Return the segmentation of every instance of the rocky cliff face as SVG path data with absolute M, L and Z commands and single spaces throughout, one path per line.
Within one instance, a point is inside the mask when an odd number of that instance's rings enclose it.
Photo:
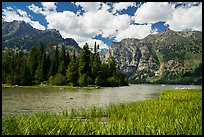
M 141 83 L 145 82 L 152 83 L 168 83 L 180 83 L 181 80 L 185 85 L 185 82 L 190 83 L 195 83 L 203 78 L 201 77 L 195 76 L 195 79 L 189 81 L 190 75 L 183 80 L 187 73 L 195 74 L 193 73 L 202 67 L 202 32 L 193 31 L 187 32 L 176 32 L 172 30 L 168 29 L 163 32 L 156 34 L 147 36 L 146 38 L 142 39 L 127 38 L 122 40 L 123 41 L 113 43 L 109 50 L 103 52 L 101 55 L 102 60 L 107 60 L 110 55 L 114 56 L 115 59 L 120 68 L 129 78 L 130 82 L 135 83 Z
M 34 28 L 29 24 L 24 22 L 25 21 L 17 21 L 7 22 L 3 21 L 2 24 L 2 49 L 4 49 L 6 47 L 16 48 L 19 49 L 28 50 L 33 46 L 42 42 L 46 45 L 48 45 L 48 43 L 52 43 L 53 45 L 64 44 L 69 48 L 73 48 L 77 50 L 77 51 L 81 49 L 80 48 L 75 40 L 71 38 L 65 38 L 67 39 L 62 38 L 61 34 L 57 30 L 53 29 L 42 30 L 38 30 Z

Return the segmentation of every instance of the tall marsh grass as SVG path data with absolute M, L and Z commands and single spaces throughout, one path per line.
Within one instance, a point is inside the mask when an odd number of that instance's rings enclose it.
M 66 111 L 66 110 L 59 114 L 46 112 L 27 115 L 23 115 L 13 116 L 11 115 L 2 117 L 2 134 L 5 135 L 51 135 L 202 135 L 202 89 L 190 89 L 188 90 L 174 90 L 164 91 L 160 93 L 160 99 L 154 100 L 150 100 L 142 101 L 126 104 L 113 105 L 113 104 L 106 108 L 98 108 L 94 107 L 90 109 L 86 110 L 77 110 L 73 109 L 70 111 Z

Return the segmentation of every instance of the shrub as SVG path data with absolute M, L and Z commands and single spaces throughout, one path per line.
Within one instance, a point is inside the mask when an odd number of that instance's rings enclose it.
M 88 85 L 87 76 L 88 75 L 84 74 L 80 76 L 78 80 L 79 85 L 83 87 L 83 86 L 87 86 Z
M 55 85 L 61 85 L 59 86 L 67 84 L 66 83 L 66 77 L 61 74 L 57 73 L 59 74 L 56 74 L 56 76 L 51 76 L 48 81 L 50 84 Z

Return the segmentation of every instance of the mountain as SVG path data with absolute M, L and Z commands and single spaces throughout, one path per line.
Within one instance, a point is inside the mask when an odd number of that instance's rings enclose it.
M 103 51 L 100 55 L 103 61 L 108 59 L 111 54 L 116 60 L 117 64 L 120 68 L 126 75 L 129 79 L 129 83 L 160 83 L 183 84 L 201 84 L 202 80 L 202 32 L 197 31 L 193 31 L 177 32 L 172 30 L 168 28 L 164 31 L 157 34 L 153 34 L 148 36 L 143 39 L 130 38 L 126 38 L 118 42 L 114 42 L 111 46 L 109 50 Z
M 2 21 L 2 49 L 6 48 L 4 47 L 18 48 L 16 49 L 28 50 L 33 46 L 42 42 L 46 45 L 48 45 L 48 43 L 52 43 L 54 45 L 65 44 L 68 49 L 75 49 L 79 52 L 80 48 L 75 40 L 71 38 L 65 38 L 67 39 L 62 38 L 62 37 L 58 30 L 54 29 L 39 30 L 34 28 L 29 24 L 24 22 L 25 21 L 14 21 L 10 22 Z

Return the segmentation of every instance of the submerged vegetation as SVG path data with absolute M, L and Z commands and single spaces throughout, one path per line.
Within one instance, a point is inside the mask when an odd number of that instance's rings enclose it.
M 106 108 L 98 108 L 94 107 L 90 109 L 86 110 L 77 110 L 73 109 L 70 111 L 64 111 L 58 114 L 54 113 L 47 112 L 39 113 L 28 115 L 20 115 L 16 116 L 8 115 L 2 117 L 2 135 L 12 134 L 23 135 L 21 134 L 32 135 L 84 135 L 123 135 L 121 134 L 130 135 L 202 135 L 202 89 L 186 89 L 184 90 L 174 90 L 164 91 L 160 93 L 160 98 L 156 100 L 150 100 L 142 101 L 126 104 L 113 105 L 113 104 Z
M 99 45 L 94 44 L 94 49 L 95 50 L 91 51 L 88 44 L 86 43 L 83 48 L 78 55 L 75 55 L 75 50 L 71 55 L 66 49 L 64 45 L 54 46 L 50 44 L 46 47 L 42 42 L 39 45 L 32 47 L 28 53 L 21 50 L 17 51 L 13 51 L 12 49 L 8 49 L 3 52 L 2 59 L 2 84 L 23 85 L 27 86 L 43 84 L 55 85 L 62 86 L 62 85 L 73 86 L 87 87 L 88 85 L 107 86 L 119 86 L 128 85 L 127 79 L 125 76 L 116 65 L 115 58 L 111 57 L 104 63 L 101 62 L 98 51 L 99 49 Z

